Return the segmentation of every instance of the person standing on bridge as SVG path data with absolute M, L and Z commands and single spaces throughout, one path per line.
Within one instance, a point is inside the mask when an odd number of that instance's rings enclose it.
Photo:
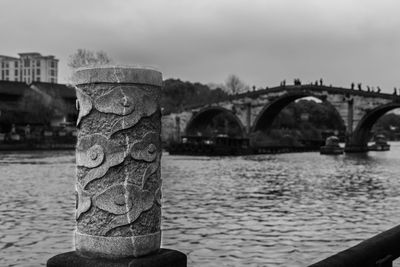
M 381 91 L 381 89 L 378 85 L 377 87 L 377 93 L 380 93 Z
M 361 91 L 362 91 L 362 84 L 360 83 L 358 83 L 358 90 Z
M 354 86 L 355 86 L 353 81 L 351 84 L 351 90 L 354 90 Z
M 324 79 L 320 78 L 320 86 L 323 86 L 323 80 Z
M 394 89 L 393 95 L 397 95 L 397 90 L 395 86 Z

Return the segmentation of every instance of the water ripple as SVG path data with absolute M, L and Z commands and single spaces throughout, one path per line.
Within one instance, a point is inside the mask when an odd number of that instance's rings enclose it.
M 331 255 L 399 223 L 400 182 L 397 176 L 400 159 L 400 145 L 392 145 L 392 151 L 382 153 L 372 152 L 367 155 L 322 156 L 317 153 L 308 153 L 211 158 L 163 155 L 162 169 L 163 187 L 163 246 L 185 252 L 188 256 L 188 266 L 305 266 Z M 47 258 L 73 249 L 72 236 L 74 228 L 74 201 L 75 163 L 74 152 L 12 152 L 0 154 L 0 214 L 0 266 L 44 266 Z

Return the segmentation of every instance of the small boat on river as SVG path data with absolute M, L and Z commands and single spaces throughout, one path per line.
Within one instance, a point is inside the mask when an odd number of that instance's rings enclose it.
M 390 146 L 387 142 L 386 138 L 383 134 L 380 134 L 376 135 L 374 139 L 375 139 L 375 144 L 368 146 L 368 150 L 371 151 L 388 151 L 390 150 Z
M 322 146 L 320 149 L 320 154 L 324 154 L 333 155 L 343 154 L 344 150 L 339 144 L 339 138 L 335 136 L 331 136 L 326 139 L 325 146 Z

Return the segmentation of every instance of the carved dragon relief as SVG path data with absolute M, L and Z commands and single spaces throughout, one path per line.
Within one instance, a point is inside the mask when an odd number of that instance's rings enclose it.
M 121 130 L 127 129 L 137 124 L 141 118 L 150 116 L 156 112 L 158 108 L 157 104 L 148 93 L 135 86 L 117 86 L 112 88 L 112 90 L 101 96 L 92 99 L 92 98 L 81 90 L 77 88 L 77 95 L 79 111 L 77 126 L 79 125 L 82 119 L 90 113 L 93 107 L 100 112 L 115 114 L 121 116 L 119 119 L 118 117 L 112 126 L 111 131 L 108 137 Z

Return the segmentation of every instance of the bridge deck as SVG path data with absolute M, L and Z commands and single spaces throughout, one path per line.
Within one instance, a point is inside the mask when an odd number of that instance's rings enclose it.
M 370 92 L 362 90 L 339 87 L 324 86 L 316 85 L 309 85 L 290 85 L 273 87 L 260 90 L 244 92 L 239 94 L 231 95 L 226 99 L 222 101 L 212 102 L 193 105 L 183 107 L 183 110 L 188 110 L 200 108 L 202 107 L 219 103 L 226 101 L 230 101 L 238 99 L 247 98 L 253 98 L 253 99 L 265 94 L 274 93 L 286 90 L 293 90 L 300 91 L 304 90 L 313 91 L 328 91 L 333 94 L 347 94 L 359 96 L 370 97 L 382 98 L 400 102 L 400 96 L 386 93 Z

